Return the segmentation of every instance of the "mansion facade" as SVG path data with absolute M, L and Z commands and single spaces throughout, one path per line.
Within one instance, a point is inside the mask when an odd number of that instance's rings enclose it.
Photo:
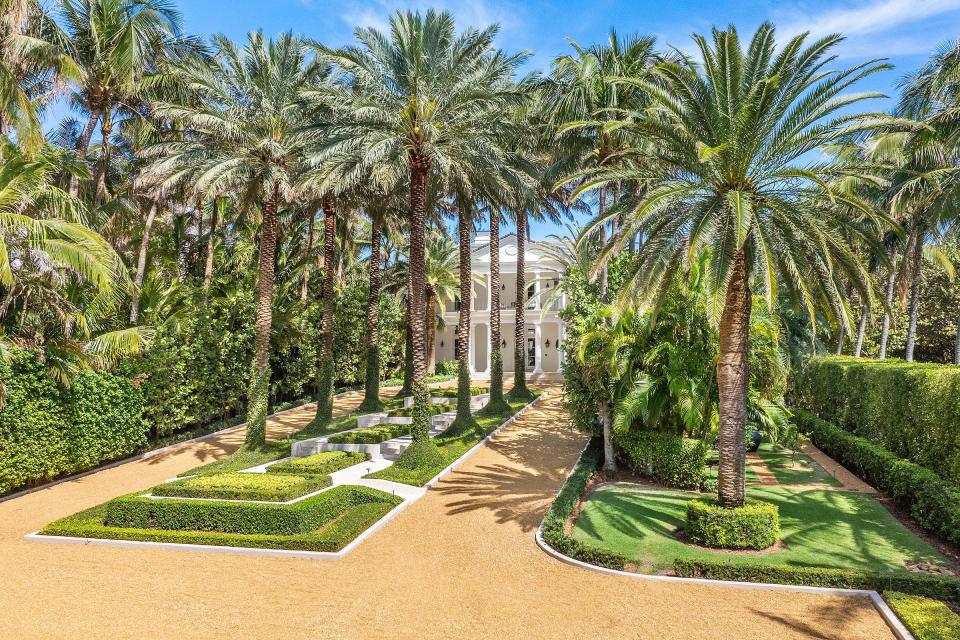
M 564 324 L 558 314 L 566 302 L 565 297 L 551 298 L 549 289 L 557 287 L 562 276 L 562 266 L 544 251 L 549 241 L 527 241 L 525 249 L 525 267 L 527 290 L 525 315 L 526 339 L 526 370 L 530 376 L 554 377 L 560 375 L 562 360 L 561 343 L 564 338 Z M 479 379 L 490 378 L 490 269 L 489 234 L 480 232 L 474 235 L 472 242 L 472 270 L 474 275 L 470 335 L 470 366 L 471 376 Z M 516 234 L 512 233 L 500 238 L 500 294 L 501 344 L 496 346 L 502 354 L 505 374 L 513 373 L 515 364 L 514 360 L 517 256 L 518 246 Z M 459 313 L 459 302 L 447 302 L 437 313 L 442 313 L 443 327 L 438 328 L 434 343 L 436 362 L 456 360 L 455 339 Z

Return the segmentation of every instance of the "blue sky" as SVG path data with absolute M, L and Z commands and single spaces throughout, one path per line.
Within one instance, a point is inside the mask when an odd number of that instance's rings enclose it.
M 895 70 L 874 76 L 858 86 L 860 90 L 878 90 L 894 96 L 897 81 L 920 66 L 934 49 L 951 39 L 960 38 L 960 0 L 845 0 L 837 3 L 818 0 L 771 1 L 643 0 L 592 0 L 588 2 L 564 0 L 435 0 L 431 2 L 392 0 L 178 0 L 188 32 L 204 35 L 222 33 L 239 40 L 249 31 L 261 28 L 270 35 L 291 29 L 335 46 L 349 42 L 355 26 L 385 27 L 389 14 L 398 9 L 425 9 L 429 7 L 451 10 L 460 25 L 484 26 L 495 21 L 502 26 L 498 45 L 510 51 L 529 50 L 532 54 L 528 68 L 547 71 L 553 56 L 569 51 L 568 37 L 584 45 L 604 40 L 611 26 L 621 32 L 655 35 L 661 43 L 690 51 L 690 33 L 707 33 L 713 25 L 735 24 L 746 38 L 761 21 L 770 20 L 776 24 L 780 38 L 809 30 L 815 37 L 839 31 L 848 37 L 839 49 L 836 66 L 846 66 L 874 57 L 887 57 L 895 66 Z M 542 237 L 556 230 L 536 223 L 531 229 L 535 237 Z M 890 101 L 876 101 L 872 108 L 887 109 Z

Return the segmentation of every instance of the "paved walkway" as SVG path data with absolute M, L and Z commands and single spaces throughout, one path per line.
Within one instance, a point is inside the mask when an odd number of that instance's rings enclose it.
M 27 542 L 21 536 L 55 519 L 123 493 L 146 488 L 239 446 L 242 432 L 216 436 L 157 457 L 123 465 L 0 504 L 0 638 L 350 638 L 432 639 L 469 638 L 768 639 L 821 638 L 880 640 L 893 637 L 867 600 L 798 593 L 749 591 L 714 585 L 663 583 L 607 576 L 565 565 L 543 554 L 532 538 L 544 512 L 584 444 L 584 437 L 567 429 L 558 397 L 554 394 L 507 429 L 422 498 L 341 560 L 329 561 Z M 270 422 L 271 436 L 309 421 L 310 410 L 287 414 Z M 359 402 L 359 395 L 337 401 L 341 411 Z

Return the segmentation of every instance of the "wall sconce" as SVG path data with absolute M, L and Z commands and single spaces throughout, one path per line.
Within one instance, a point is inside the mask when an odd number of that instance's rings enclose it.
M 507 344 L 504 338 L 502 341 L 501 347 L 505 349 L 507 345 Z
M 444 341 L 441 341 L 440 346 L 442 349 L 444 346 Z
M 501 287 L 504 292 L 505 290 L 505 284 L 502 284 Z
M 546 348 L 550 348 L 550 341 L 548 338 L 545 342 L 545 346 Z

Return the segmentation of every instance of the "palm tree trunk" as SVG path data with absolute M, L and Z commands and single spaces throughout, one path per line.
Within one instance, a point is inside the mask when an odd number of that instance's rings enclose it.
M 437 301 L 435 293 L 432 287 L 427 285 L 425 289 L 425 318 L 426 334 L 425 349 L 426 371 L 427 376 L 434 375 L 436 362 L 435 353 L 436 313 L 436 307 Z
M 109 165 L 110 151 L 110 138 L 112 134 L 112 115 L 110 109 L 104 111 L 101 124 L 102 139 L 100 157 L 97 167 L 96 187 L 94 203 L 94 207 L 98 207 L 104 202 L 106 195 L 106 176 Z
M 885 297 L 885 307 L 883 316 L 879 350 L 879 359 L 885 359 L 886 355 L 889 335 L 890 323 L 890 308 L 892 304 L 894 294 L 896 271 L 896 249 L 891 249 L 889 273 Z
M 405 320 L 405 344 L 403 374 L 403 381 L 402 386 L 396 397 L 403 398 L 412 396 L 413 392 L 413 349 L 412 328 L 411 303 L 409 268 L 408 271 L 408 286 L 404 301 L 406 305 Z
M 838 331 L 837 338 L 837 342 L 835 352 L 836 356 L 842 355 L 843 347 L 845 339 L 846 333 L 846 327 L 841 319 Z
M 861 354 L 865 336 L 865 332 L 869 310 L 868 305 L 864 304 L 861 307 L 861 314 L 858 329 L 857 337 L 854 354 L 857 358 L 861 357 Z
M 955 343 L 954 364 L 960 365 L 960 315 L 958 315 L 956 323 L 957 335 L 955 339 Z
M 218 222 L 220 203 L 220 199 L 215 197 L 211 214 L 210 228 L 207 241 L 204 272 L 204 280 L 203 285 L 204 291 L 209 291 L 212 281 L 214 262 L 215 238 Z
M 470 235 L 472 223 L 472 216 L 465 199 L 459 199 L 458 206 L 459 257 L 460 306 L 456 339 L 458 343 L 458 387 L 456 424 L 458 428 L 463 428 L 474 423 L 471 412 L 471 396 L 470 357 L 469 344 L 472 301 L 472 272 Z
M 314 228 L 316 215 L 312 210 L 309 215 L 308 226 L 308 232 L 306 254 L 302 283 L 301 286 L 300 299 L 303 304 L 307 304 L 308 294 L 308 288 L 312 263 L 312 258 L 314 235 Z
M 333 331 L 335 257 L 336 211 L 332 199 L 328 197 L 323 200 L 324 222 L 324 265 L 322 297 L 323 303 L 317 394 L 317 410 L 313 425 L 325 425 L 332 422 L 334 386 L 333 348 L 334 338 Z
M 719 326 L 719 354 L 717 368 L 717 379 L 719 395 L 719 434 L 718 495 L 720 504 L 725 507 L 735 507 L 743 505 L 745 498 L 745 452 L 746 402 L 749 375 L 747 354 L 752 297 L 749 288 L 747 264 L 744 248 L 740 248 L 736 254 L 727 288 L 725 302 Z
M 483 411 L 491 413 L 499 413 L 508 408 L 503 392 L 503 356 L 501 350 L 501 301 L 500 297 L 501 289 L 501 280 L 499 260 L 500 247 L 499 242 L 499 213 L 493 209 L 490 214 L 490 241 L 489 245 L 490 269 L 490 363 L 491 370 L 490 383 L 490 399 Z
M 369 260 L 369 291 L 367 315 L 367 342 L 365 392 L 365 397 L 359 408 L 364 411 L 373 412 L 382 410 L 383 406 L 379 398 L 380 361 L 379 356 L 379 305 L 383 216 L 374 212 L 371 216 L 371 252 Z
M 527 228 L 527 215 L 524 210 L 517 213 L 517 243 L 516 305 L 515 316 L 515 349 L 514 358 L 515 362 L 514 385 L 509 394 L 510 399 L 517 400 L 530 398 L 530 393 L 527 387 L 525 375 L 526 359 L 526 340 L 525 313 L 527 302 L 525 272 L 525 247 Z
M 919 301 L 922 271 L 921 273 L 923 246 L 923 238 L 919 235 L 915 241 L 914 246 L 911 291 L 909 314 L 909 319 L 905 358 L 906 362 L 913 362 L 916 338 L 916 334 L 919 306 Z
M 158 208 L 158 200 L 152 200 L 145 222 L 144 232 L 141 241 L 138 255 L 137 266 L 134 278 L 134 288 L 132 294 L 131 303 L 130 322 L 131 326 L 136 326 L 139 321 L 140 292 L 145 275 L 148 250 L 152 229 Z
M 603 467 L 604 471 L 612 472 L 616 472 L 617 468 L 611 435 L 611 407 L 609 401 L 603 401 L 600 406 L 599 415 L 602 427 L 602 431 L 604 454 L 604 462 Z
M 429 443 L 429 420 L 428 411 L 429 395 L 426 379 L 427 368 L 425 347 L 426 335 L 425 317 L 426 313 L 425 218 L 425 202 L 427 181 L 429 174 L 429 159 L 415 152 L 410 152 L 411 173 L 410 198 L 410 246 L 409 267 L 411 275 L 410 326 L 411 335 L 412 367 L 413 420 L 411 433 L 414 443 Z
M 600 297 L 601 301 L 606 301 L 608 297 L 608 279 L 606 266 L 601 269 L 599 276 Z M 601 187 L 598 194 L 598 214 L 600 219 L 602 219 L 605 211 L 605 200 L 606 198 L 605 189 Z M 600 250 L 602 251 L 606 243 L 606 222 L 600 224 L 599 235 Z
M 94 130 L 101 114 L 100 109 L 94 109 L 90 114 L 88 121 L 80 137 L 76 151 L 80 161 L 84 161 L 89 150 L 90 141 Z M 79 178 L 75 175 L 71 175 L 69 186 L 69 194 L 74 198 L 78 196 L 79 186 Z
M 272 324 L 272 304 L 277 233 L 277 213 L 279 202 L 279 185 L 272 185 L 264 203 L 260 239 L 256 296 L 257 306 L 255 324 L 255 351 L 248 390 L 248 401 L 246 446 L 259 447 L 265 445 L 265 425 L 269 402 L 270 368 L 270 348 Z

